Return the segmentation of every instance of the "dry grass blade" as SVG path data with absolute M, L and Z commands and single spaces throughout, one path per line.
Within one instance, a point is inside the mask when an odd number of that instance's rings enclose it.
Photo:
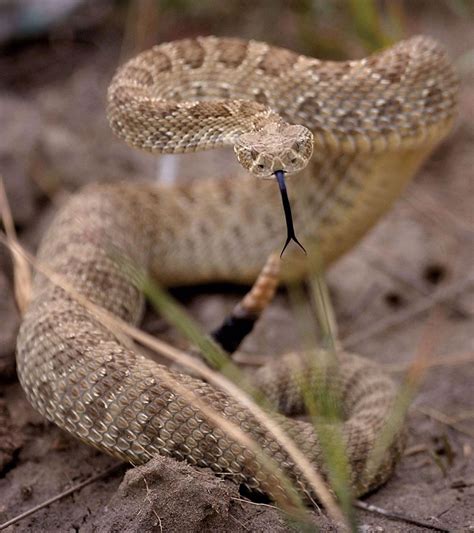
M 384 453 L 393 441 L 395 436 L 402 426 L 409 407 L 424 377 L 426 370 L 429 366 L 434 350 L 439 340 L 442 328 L 440 327 L 442 322 L 440 311 L 436 309 L 435 310 L 427 323 L 416 351 L 416 355 L 407 372 L 406 378 L 394 403 L 392 411 L 388 418 L 385 426 L 376 442 L 372 452 L 367 461 L 367 471 L 369 476 L 376 472 L 381 464 Z
M 326 379 L 320 379 L 321 388 L 316 397 L 308 385 L 304 391 L 306 404 L 313 418 L 329 473 L 329 479 L 347 519 L 353 531 L 357 531 L 357 526 L 353 508 L 353 496 L 350 481 L 350 466 L 340 425 L 334 424 L 330 431 L 324 423 L 318 424 L 321 414 L 328 420 L 342 422 L 342 399 L 338 391 L 331 390 L 326 385 Z M 327 285 L 323 273 L 318 255 L 311 268 L 310 284 L 315 308 L 316 318 L 322 332 L 323 347 L 327 350 L 326 371 L 337 373 L 338 364 L 337 351 L 337 324 Z
M 130 2 L 127 9 L 127 16 L 124 28 L 124 37 L 123 37 L 119 63 L 122 64 L 126 59 L 135 55 L 142 51 L 152 47 L 156 42 L 156 28 L 158 27 L 159 15 L 159 4 L 154 0 L 138 0 L 135 2 Z
M 274 482 L 272 485 L 272 495 L 281 508 L 302 522 L 306 520 L 304 505 L 300 497 L 289 479 L 283 472 L 278 464 L 251 438 L 245 433 L 235 424 L 231 422 L 218 413 L 196 395 L 177 380 L 170 377 L 167 383 L 177 394 L 181 396 L 213 424 L 221 429 L 228 435 L 254 453 L 261 467 Z
M 335 358 L 338 333 L 337 322 L 326 282 L 322 274 L 319 270 L 310 277 L 310 282 L 318 320 L 322 333 L 322 338 L 323 346 L 331 352 Z
M 325 486 L 323 480 L 290 439 L 286 436 L 277 423 L 272 420 L 253 399 L 263 400 L 257 396 L 249 398 L 248 394 L 255 394 L 251 386 L 239 370 L 211 339 L 201 333 L 199 329 L 192 320 L 169 295 L 153 282 L 149 277 L 145 276 L 121 257 L 120 263 L 130 276 L 142 289 L 156 308 L 162 314 L 186 336 L 203 351 L 203 355 L 214 365 L 225 371 L 225 377 L 231 380 L 227 383 L 232 385 L 234 392 L 234 397 L 240 397 L 240 403 L 249 409 L 259 422 L 270 431 L 279 443 L 288 453 L 291 449 L 293 454 L 299 458 L 298 466 L 305 462 L 304 475 L 313 487 L 313 491 L 320 482 Z M 327 505 L 321 498 L 320 494 L 316 491 L 323 504 Z M 208 381 L 213 382 L 211 377 L 205 376 Z M 243 394 L 242 386 L 247 394 Z M 215 385 L 220 386 L 218 380 Z M 222 374 L 216 374 L 221 378 Z M 230 393 L 230 389 L 224 389 Z
M 453 419 L 449 416 L 444 413 L 437 410 L 433 408 L 426 406 L 416 406 L 415 410 L 459 432 L 472 438 L 474 438 L 474 432 L 466 428 L 461 428 L 456 424 L 462 420 L 457 419 Z
M 209 336 L 202 333 L 201 329 L 181 306 L 169 294 L 145 275 L 131 266 L 121 262 L 128 273 L 140 288 L 159 314 L 175 327 L 198 349 L 209 365 L 223 374 L 249 393 L 255 398 L 256 393 L 246 379 L 244 375 L 224 350 Z
M 421 527 L 431 529 L 429 530 L 437 531 L 445 533 L 449 533 L 452 531 L 444 526 L 437 526 L 426 521 L 421 520 L 414 517 L 404 515 L 400 513 L 389 511 L 378 506 L 371 504 L 359 500 L 355 502 L 355 506 L 363 510 L 381 515 L 392 520 L 395 520 L 404 522 Z
M 427 362 L 427 369 L 434 368 L 442 366 L 455 366 L 467 364 L 474 362 L 474 352 L 469 352 L 465 353 L 455 354 L 443 356 L 439 356 Z M 409 361 L 405 363 L 387 364 L 383 366 L 390 372 L 404 372 L 408 370 L 411 364 Z
M 157 339 L 115 317 L 103 309 L 93 304 L 77 291 L 61 276 L 52 271 L 45 265 L 38 262 L 17 243 L 9 243 L 6 238 L 0 235 L 0 239 L 16 253 L 24 257 L 26 261 L 53 283 L 60 287 L 79 303 L 92 312 L 97 319 L 110 329 L 126 334 L 136 341 L 180 364 L 191 369 L 209 382 L 225 391 L 242 405 L 251 410 L 256 419 L 270 432 L 295 463 L 317 497 L 325 507 L 332 519 L 337 522 L 346 523 L 342 513 L 318 472 L 315 471 L 311 464 L 271 417 L 267 414 L 249 397 L 229 380 L 210 369 L 184 352 Z
M 25 313 L 31 294 L 31 271 L 29 266 L 23 255 L 19 253 L 12 247 L 12 257 L 14 272 L 14 292 L 16 301 L 21 314 Z M 6 238 L 9 244 L 17 244 L 18 242 L 11 212 L 6 193 L 2 176 L 0 174 L 0 213 L 6 235 Z
M 320 444 L 331 486 L 337 496 L 347 522 L 353 531 L 357 530 L 352 504 L 353 499 L 350 481 L 350 469 L 345 445 L 338 422 L 342 420 L 341 398 L 338 392 L 327 386 L 327 375 L 337 371 L 338 364 L 337 351 L 337 326 L 329 294 L 322 270 L 320 258 L 316 252 L 311 261 L 310 268 L 311 275 L 309 279 L 313 306 L 309 306 L 300 285 L 295 283 L 289 286 L 289 293 L 300 329 L 302 343 L 305 352 L 318 355 L 311 359 L 311 367 L 307 372 L 307 379 L 302 379 L 301 390 L 307 411 L 313 422 Z M 316 329 L 318 323 L 321 331 L 323 350 L 319 349 L 320 344 L 313 333 Z M 319 383 L 315 389 L 314 382 Z

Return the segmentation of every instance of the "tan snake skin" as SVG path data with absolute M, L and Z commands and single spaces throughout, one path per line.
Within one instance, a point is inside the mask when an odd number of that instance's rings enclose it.
M 116 74 L 109 91 L 109 117 L 114 131 L 134 146 L 164 154 L 239 144 L 239 139 L 263 130 L 267 140 L 278 123 L 303 124 L 314 134 L 314 153 L 307 167 L 288 181 L 297 233 L 310 255 L 317 245 L 326 265 L 354 244 L 388 208 L 431 150 L 449 131 L 456 108 L 457 80 L 441 47 L 429 38 L 415 37 L 367 59 L 337 63 L 320 61 L 257 42 L 207 37 L 159 45 L 130 61 Z M 302 479 L 291 460 L 269 432 L 259 425 L 250 411 L 207 383 L 176 372 L 145 358 L 123 343 L 61 289 L 37 275 L 33 297 L 18 337 L 18 374 L 28 399 L 46 418 L 78 438 L 108 453 L 140 465 L 159 453 L 228 474 L 231 479 L 272 495 L 276 481 L 260 467 L 254 455 L 210 422 L 168 384 L 171 375 L 226 418 L 238 424 L 295 479 Z M 91 185 L 74 197 L 61 210 L 42 241 L 39 256 L 87 298 L 133 324 L 140 321 L 144 299 L 123 270 L 119 255 L 143 267 L 164 286 L 213 281 L 253 282 L 269 254 L 281 247 L 286 232 L 276 183 L 251 177 L 247 179 L 197 180 L 192 185 L 160 188 L 145 184 Z M 351 484 L 357 496 L 387 480 L 403 446 L 398 433 L 377 471 L 366 476 L 367 459 L 392 407 L 396 387 L 377 365 L 355 355 L 340 354 L 338 371 L 327 376 L 329 385 L 341 396 L 345 420 L 342 429 L 352 470 Z M 291 354 L 258 371 L 254 381 L 287 416 L 304 409 L 292 369 L 299 365 Z M 318 438 L 311 423 L 282 417 L 282 426 L 316 467 L 324 472 Z M 259 152 L 245 145 L 239 158 L 256 176 L 269 177 L 279 156 L 267 145 Z M 292 140 L 282 148 L 280 162 L 291 172 L 303 167 L 307 145 Z M 282 265 L 284 280 L 304 275 L 308 265 L 301 252 L 288 250 Z

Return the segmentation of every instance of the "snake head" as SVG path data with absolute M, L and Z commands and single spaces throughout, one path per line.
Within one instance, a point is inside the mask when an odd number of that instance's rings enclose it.
M 234 145 L 234 149 L 241 165 L 255 177 L 266 179 L 274 179 L 276 171 L 282 171 L 286 174 L 291 174 L 301 171 L 309 163 L 313 150 L 313 135 L 306 127 L 298 125 L 289 125 L 282 122 L 271 122 L 260 129 L 252 132 L 243 134 L 239 137 Z
M 266 179 L 276 179 L 280 189 L 287 228 L 287 238 L 282 251 L 282 255 L 290 241 L 294 241 L 306 253 L 304 248 L 298 240 L 295 233 L 292 214 L 285 183 L 285 174 L 290 174 L 298 172 L 305 168 L 311 158 L 313 150 L 313 135 L 306 127 L 298 125 L 289 125 L 281 121 L 279 122 L 270 122 L 260 129 L 240 135 L 234 145 L 234 149 L 238 159 L 242 166 L 257 178 Z

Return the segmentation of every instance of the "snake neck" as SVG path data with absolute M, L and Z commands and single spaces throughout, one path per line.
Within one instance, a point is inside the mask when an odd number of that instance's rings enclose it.
M 335 155 L 323 158 L 313 157 L 308 169 L 301 175 L 289 181 L 290 198 L 292 202 L 295 228 L 310 257 L 317 258 L 325 268 L 336 260 L 361 239 L 390 208 L 401 195 L 409 182 L 438 143 L 438 139 L 426 145 L 423 149 L 407 148 L 398 152 L 389 152 L 370 154 L 355 154 Z M 294 249 L 293 260 L 294 266 L 283 272 L 283 277 L 293 278 L 303 275 L 312 264 Z
M 414 37 L 366 59 L 338 63 L 321 61 L 258 42 L 206 37 L 159 45 L 133 59 L 120 69 L 110 86 L 108 114 L 114 131 L 135 147 L 159 153 L 175 153 L 208 149 L 234 143 L 246 132 L 261 129 L 269 122 L 279 120 L 307 126 L 314 133 L 314 155 L 307 169 L 290 180 L 288 185 L 297 235 L 307 249 L 318 249 L 324 264 L 330 263 L 351 247 L 390 206 L 431 150 L 448 132 L 455 114 L 457 95 L 457 78 L 442 48 L 430 38 Z M 160 243 L 166 250 L 165 259 L 156 251 L 156 270 L 165 281 L 190 282 L 187 265 L 195 264 L 192 275 L 204 282 L 210 280 L 253 281 L 269 253 L 281 249 L 285 233 L 284 220 L 277 188 L 271 184 L 232 181 L 220 187 L 197 184 L 192 191 L 177 196 L 211 197 L 235 216 L 222 215 L 217 207 L 214 214 L 219 235 L 208 223 L 209 209 L 203 209 L 203 220 L 189 222 L 185 206 L 178 236 L 175 228 L 170 228 L 171 245 Z M 182 207 L 173 200 L 170 204 L 170 220 L 174 220 Z M 212 249 L 204 240 L 211 232 L 213 236 Z M 251 227 L 252 231 L 242 231 L 242 220 Z M 301 275 L 304 266 L 296 266 L 295 276 Z M 304 261 L 290 251 L 298 265 Z M 180 238 L 187 246 L 174 246 Z M 289 276 L 290 269 L 284 269 L 283 276 Z
M 282 123 L 282 118 L 268 107 L 257 102 L 246 100 L 213 100 L 211 104 L 204 101 L 188 101 L 166 100 L 159 94 L 153 97 L 144 87 L 125 84 L 120 78 L 110 86 L 108 96 L 109 101 L 107 111 L 109 122 L 114 133 L 132 147 L 159 154 L 183 153 L 199 151 L 235 145 L 243 134 L 255 132 L 272 123 L 278 124 Z M 140 117 L 141 124 L 140 128 L 130 127 L 134 117 Z

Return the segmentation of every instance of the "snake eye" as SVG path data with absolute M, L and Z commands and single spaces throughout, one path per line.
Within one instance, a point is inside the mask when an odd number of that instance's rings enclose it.
M 295 164 L 297 163 L 297 159 L 296 158 L 292 158 L 290 162 L 290 163 L 294 165 Z
M 266 167 L 262 164 L 258 164 L 257 167 L 261 170 L 262 170 Z

